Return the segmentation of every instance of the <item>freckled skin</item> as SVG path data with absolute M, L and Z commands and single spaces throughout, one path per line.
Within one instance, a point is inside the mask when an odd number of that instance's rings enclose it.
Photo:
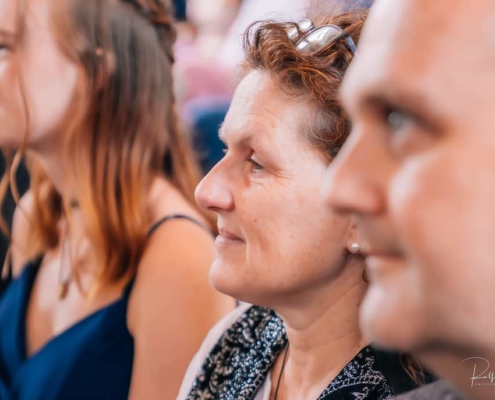
M 232 232 L 243 240 L 234 244 L 217 247 L 217 256 L 211 271 L 211 281 L 217 289 L 244 301 L 265 305 L 273 305 L 293 296 L 299 296 L 316 288 L 331 284 L 344 268 L 350 222 L 349 218 L 337 215 L 328 209 L 319 193 L 328 163 L 323 155 L 313 148 L 297 129 L 301 120 L 309 111 L 308 106 L 296 100 L 289 99 L 275 89 L 269 77 L 261 72 L 252 72 L 244 78 L 238 87 L 223 127 L 222 137 L 229 149 L 226 155 L 201 182 L 196 193 L 198 203 L 204 208 L 215 211 L 218 215 L 218 225 Z M 250 157 L 263 167 L 258 172 L 249 161 Z M 248 143 L 244 140 L 247 135 L 252 135 Z

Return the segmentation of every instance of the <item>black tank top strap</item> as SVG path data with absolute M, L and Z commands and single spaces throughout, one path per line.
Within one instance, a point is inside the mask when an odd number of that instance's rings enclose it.
M 123 295 L 123 296 L 126 300 L 126 303 L 130 295 L 136 279 L 136 274 L 134 273 L 132 277 L 129 281 L 124 288 Z
M 179 214 L 172 214 L 162 218 L 153 224 L 153 226 L 149 229 L 148 233 L 148 237 L 149 237 L 164 223 L 171 220 L 178 219 L 184 219 L 189 221 L 197 225 L 208 232 L 209 233 L 214 237 L 214 233 L 200 222 L 197 220 L 187 215 Z
M 152 225 L 147 234 L 148 238 L 163 224 L 168 221 L 176 219 L 184 219 L 190 221 L 210 233 L 214 238 L 215 234 L 214 233 L 197 220 L 189 216 L 181 214 L 171 214 L 160 219 Z M 136 274 L 129 280 L 129 281 L 124 288 L 123 295 L 127 298 L 129 297 L 136 279 Z

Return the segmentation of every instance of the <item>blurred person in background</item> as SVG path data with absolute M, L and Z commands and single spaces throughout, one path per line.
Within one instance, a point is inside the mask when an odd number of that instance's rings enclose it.
M 0 11 L 0 146 L 17 152 L 17 160 L 26 152 L 32 185 L 15 212 L 12 236 L 12 271 L 15 278 L 0 300 L 0 398 L 21 400 L 80 399 L 174 399 L 186 368 L 209 328 L 234 305 L 234 301 L 214 291 L 209 284 L 207 271 L 215 255 L 210 227 L 211 216 L 197 210 L 192 203 L 198 172 L 189 145 L 178 129 L 172 90 L 172 74 L 174 30 L 171 23 L 170 5 L 160 1 L 36 0 L 1 0 Z
M 186 20 L 186 13 L 187 1 L 185 0 L 173 0 L 173 10 L 176 22 L 182 22 Z
M 421 373 L 409 362 L 403 368 L 400 355 L 385 357 L 371 347 L 358 326 L 359 306 L 368 286 L 364 278 L 364 262 L 359 253 L 358 233 L 350 218 L 331 213 L 319 193 L 326 168 L 339 151 L 347 136 L 350 125 L 337 100 L 340 83 L 353 56 L 366 13 L 362 12 L 323 15 L 314 21 L 303 20 L 299 24 L 269 21 L 254 25 L 246 34 L 242 77 L 219 135 L 228 149 L 225 156 L 205 177 L 196 190 L 196 198 L 202 209 L 217 212 L 219 235 L 216 240 L 217 256 L 210 272 L 211 281 L 217 290 L 254 305 L 244 305 L 227 316 L 212 329 L 190 366 L 181 387 L 179 400 L 215 399 L 276 400 L 293 398 L 302 399 L 385 399 L 416 387 Z
M 189 0 L 187 6 L 189 21 L 197 27 L 197 33 L 192 41 L 178 45 L 178 61 L 176 71 L 176 84 L 181 115 L 188 127 L 192 130 L 195 146 L 199 153 L 202 168 L 205 174 L 222 158 L 224 147 L 218 138 L 218 129 L 226 114 L 235 88 L 237 67 L 243 58 L 242 45 L 242 35 L 249 25 L 255 21 L 268 18 L 281 20 L 298 19 L 305 15 L 308 0 L 214 0 L 206 2 L 202 0 Z
M 331 10 L 337 6 L 346 11 L 351 11 L 361 9 L 368 9 L 373 5 L 374 0 L 308 0 L 309 2 L 307 9 L 308 15 L 315 13 L 325 12 L 325 10 Z
M 495 395 L 493 374 L 495 363 L 495 322 L 492 305 L 495 300 L 495 254 L 492 247 L 495 234 L 495 150 L 493 96 L 495 89 L 495 5 L 494 1 L 444 0 L 377 0 L 362 38 L 358 57 L 348 73 L 342 91 L 345 106 L 351 117 L 354 128 L 343 150 L 329 169 L 328 200 L 332 208 L 355 217 L 362 230 L 362 251 L 365 256 L 371 283 L 362 308 L 361 321 L 365 334 L 380 345 L 412 353 L 434 372 L 453 383 L 469 399 L 494 399 Z M 443 382 L 412 393 L 410 399 L 452 399 L 456 397 Z

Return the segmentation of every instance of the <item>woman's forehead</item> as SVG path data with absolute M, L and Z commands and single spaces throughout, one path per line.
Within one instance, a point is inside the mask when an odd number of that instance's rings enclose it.
M 309 111 L 309 106 L 299 99 L 292 99 L 282 93 L 274 84 L 268 74 L 260 71 L 252 71 L 240 83 L 234 96 L 232 103 L 221 130 L 222 139 L 236 139 L 236 141 L 244 140 L 246 135 L 253 136 L 260 134 L 264 136 L 274 135 L 282 130 L 288 136 L 290 131 L 297 131 L 302 121 L 304 113 Z
M 17 36 L 20 24 L 26 30 L 23 30 L 24 35 L 37 35 L 42 31 L 49 31 L 51 26 L 51 22 L 50 18 L 52 13 L 53 0 L 27 0 L 23 3 L 18 0 L 0 0 L 0 31 L 6 33 Z

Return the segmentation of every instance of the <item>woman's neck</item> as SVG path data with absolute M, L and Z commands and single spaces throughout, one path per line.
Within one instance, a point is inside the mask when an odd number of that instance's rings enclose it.
M 61 194 L 63 198 L 69 199 L 68 181 L 69 182 L 68 172 L 69 168 L 64 161 L 63 145 L 57 145 L 52 141 L 53 146 L 48 146 L 31 150 L 30 152 L 41 167 L 50 181 L 56 188 L 57 192 Z
M 360 304 L 367 288 L 367 284 L 362 279 L 360 273 L 359 276 L 345 276 L 332 282 L 332 287 L 323 287 L 314 291 L 296 307 L 282 308 L 276 310 L 284 321 L 287 335 L 290 344 L 280 384 L 277 400 L 288 399 L 302 399 L 317 398 L 328 385 L 357 353 L 369 343 L 362 336 L 358 325 Z M 279 357 L 277 364 L 273 370 L 273 386 L 277 383 L 283 357 Z M 283 394 L 291 393 L 289 398 Z

